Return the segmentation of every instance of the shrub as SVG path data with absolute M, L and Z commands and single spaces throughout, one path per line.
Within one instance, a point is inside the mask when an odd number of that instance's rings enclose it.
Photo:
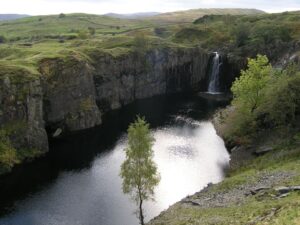
M 5 43 L 6 42 L 6 38 L 2 35 L 0 35 L 0 44 L 3 43 Z
M 273 83 L 266 88 L 266 94 L 258 110 L 257 118 L 263 118 L 263 121 L 260 121 L 260 127 L 265 128 L 270 128 L 282 126 L 292 126 L 296 124 L 296 120 L 300 113 L 300 73 L 295 74 L 291 76 L 285 71 L 274 79 Z
M 94 27 L 88 27 L 88 28 L 90 35 L 93 35 L 91 36 L 95 35 L 95 34 L 96 31 Z
M 18 161 L 16 151 L 12 145 L 8 136 L 5 130 L 0 130 L 0 174 L 8 171 L 12 168 L 14 164 L 18 163 Z
M 83 39 L 87 39 L 88 37 L 87 33 L 84 31 L 80 31 L 78 34 L 78 38 Z
M 222 15 L 216 15 L 210 14 L 212 15 L 205 15 L 202 17 L 197 19 L 193 22 L 194 24 L 209 23 L 215 21 L 224 19 L 224 16 Z
M 60 13 L 59 16 L 59 18 L 65 18 L 67 16 L 63 13 Z
M 60 43 L 64 43 L 65 41 L 66 40 L 62 37 L 60 37 L 58 41 Z
M 193 28 L 184 28 L 175 34 L 175 39 L 178 41 L 186 41 L 184 40 L 193 41 L 199 39 L 202 37 L 206 37 L 207 36 L 207 32 L 206 31 Z
M 134 57 L 135 57 L 137 62 L 139 61 L 145 68 L 149 68 L 148 67 L 147 61 L 145 56 L 146 56 L 147 51 L 149 47 L 149 43 L 148 40 L 143 33 L 138 33 L 134 38 L 133 42 L 133 46 L 132 48 L 134 53 Z
M 291 40 L 290 31 L 289 29 L 285 27 L 280 25 L 268 24 L 259 24 L 253 28 L 252 34 L 252 38 L 254 39 L 258 39 L 262 40 L 265 45 L 268 45 L 275 42 L 276 40 L 280 40 L 281 41 L 286 42 Z
M 232 35 L 234 36 L 236 45 L 238 47 L 244 46 L 247 42 L 249 40 L 250 34 L 250 24 L 248 23 L 242 23 L 233 28 Z
M 162 27 L 157 27 L 153 29 L 155 30 L 154 31 L 155 35 L 159 36 L 163 36 L 167 30 L 166 28 Z
M 145 35 L 141 33 L 140 33 L 138 34 L 134 37 L 134 39 L 133 44 L 136 49 L 141 50 L 142 50 L 148 47 L 148 41 Z

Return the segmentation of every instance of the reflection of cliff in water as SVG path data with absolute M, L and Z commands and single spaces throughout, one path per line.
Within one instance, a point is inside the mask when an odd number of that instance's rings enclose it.
M 228 154 L 221 139 L 215 133 L 213 126 L 209 123 L 200 121 L 206 121 L 218 107 L 226 106 L 227 102 L 209 100 L 196 96 L 175 95 L 167 97 L 163 96 L 138 101 L 121 109 L 105 114 L 102 126 L 50 141 L 50 153 L 41 160 L 15 168 L 11 174 L 1 178 L 0 193 L 1 202 L 0 207 L 1 215 L 0 224 L 33 225 L 58 223 L 87 225 L 100 223 L 104 225 L 122 224 L 125 220 L 132 225 L 137 222 L 135 217 L 132 213 L 136 207 L 121 191 L 121 181 L 118 174 L 120 165 L 124 158 L 124 149 L 126 141 L 125 132 L 128 126 L 135 118 L 136 114 L 146 117 L 156 140 L 154 147 L 155 159 L 161 173 L 162 179 L 156 193 L 157 203 L 146 203 L 147 220 L 156 215 L 171 204 L 190 194 L 197 191 L 208 183 L 221 181 L 223 175 L 222 168 L 228 161 Z M 210 151 L 209 155 L 206 151 Z

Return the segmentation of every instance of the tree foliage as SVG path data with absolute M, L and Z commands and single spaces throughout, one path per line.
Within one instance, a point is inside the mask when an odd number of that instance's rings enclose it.
M 287 42 L 291 40 L 290 31 L 288 28 L 282 25 L 266 24 L 258 24 L 253 28 L 252 35 L 252 39 L 259 39 L 266 45 L 273 43 L 277 40 L 285 42 Z
M 244 108 L 245 111 L 253 113 L 255 109 L 259 106 L 264 96 L 264 88 L 267 84 L 273 71 L 272 67 L 269 63 L 267 56 L 258 55 L 256 59 L 248 59 L 248 70 L 241 70 L 241 77 L 237 78 L 233 85 L 231 89 L 233 93 L 234 97 L 233 105 L 239 105 Z
M 158 174 L 156 165 L 153 161 L 153 152 L 152 148 L 154 140 L 150 132 L 149 125 L 143 118 L 137 117 L 136 121 L 129 126 L 128 131 L 128 145 L 126 149 L 126 159 L 121 166 L 121 171 L 120 175 L 123 179 L 123 183 L 122 187 L 125 194 L 130 194 L 132 198 L 138 206 L 138 216 L 140 220 L 141 224 L 144 224 L 144 217 L 142 205 L 144 201 L 149 200 L 153 200 L 154 194 L 154 187 L 158 184 L 160 179 Z
M 243 23 L 239 24 L 233 28 L 232 34 L 235 38 L 235 42 L 237 47 L 240 47 L 245 45 L 249 39 L 250 35 L 250 30 L 251 28 L 249 23 Z
M 294 126 L 299 118 L 300 110 L 300 72 L 291 73 L 293 65 L 291 67 L 285 68 L 287 69 L 280 73 L 275 77 L 274 76 L 270 84 L 265 89 L 265 96 L 258 110 L 257 114 L 257 118 L 263 118 L 263 121 L 259 121 L 261 127 L 267 127 L 271 128 L 283 126 Z
M 249 59 L 248 64 L 248 69 L 241 72 L 241 76 L 237 78 L 232 87 L 233 96 L 232 107 L 224 111 L 225 116 L 223 120 L 223 128 L 222 132 L 228 141 L 237 144 L 246 142 L 257 135 L 261 131 L 271 129 L 285 130 L 290 128 L 295 129 L 299 129 L 300 109 L 300 76 L 299 67 L 294 63 L 282 70 L 275 70 L 270 64 L 266 56 L 259 55 L 254 59 Z

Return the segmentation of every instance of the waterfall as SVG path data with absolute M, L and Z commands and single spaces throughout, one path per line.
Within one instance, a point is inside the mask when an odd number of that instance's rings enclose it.
M 209 77 L 209 81 L 208 92 L 211 93 L 219 93 L 220 91 L 220 77 L 219 79 L 220 72 L 220 68 L 222 65 L 222 61 L 220 55 L 216 51 L 215 54 L 212 61 L 212 65 L 210 71 Z

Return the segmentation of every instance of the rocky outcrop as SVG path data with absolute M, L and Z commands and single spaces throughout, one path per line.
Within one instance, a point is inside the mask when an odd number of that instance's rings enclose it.
M 47 124 L 52 128 L 73 131 L 85 129 L 101 124 L 101 114 L 96 104 L 95 97 L 95 87 L 93 79 L 93 69 L 86 62 L 71 56 L 65 59 L 46 59 L 41 62 L 40 70 L 44 78 L 44 118 Z
M 94 77 L 96 88 L 96 97 L 99 108 L 103 111 L 106 111 L 119 108 L 137 99 L 142 99 L 156 95 L 172 93 L 182 91 L 192 91 L 201 88 L 201 83 L 205 78 L 209 55 L 202 50 L 197 49 L 172 49 L 154 50 L 147 52 L 144 56 L 139 58 L 134 52 L 116 57 L 104 52 L 93 53 L 92 57 L 94 61 L 93 65 L 95 69 Z
M 16 72 L 19 73 L 22 78 L 18 76 L 13 76 L 9 73 L 0 76 L 0 129 L 5 130 L 11 140 L 13 146 L 21 155 L 25 155 L 21 152 L 30 150 L 38 154 L 48 151 L 48 143 L 47 134 L 44 128 L 45 124 L 43 118 L 43 93 L 40 78 L 28 78 L 27 71 L 20 70 Z M 31 154 L 30 157 L 34 157 Z
M 222 86 L 222 90 L 225 91 L 230 91 L 231 86 L 237 76 L 239 76 L 241 70 L 245 69 L 247 68 L 247 64 L 248 62 L 246 57 L 238 57 L 232 54 L 228 53 L 223 55 L 223 68 L 222 72 L 223 76 L 221 76 L 221 78 L 220 82 Z
M 230 92 L 230 90 L 231 86 L 235 79 L 240 73 L 241 70 L 246 68 L 247 64 L 247 60 L 246 58 L 238 57 L 229 53 L 223 52 L 217 53 L 220 55 L 219 74 L 218 91 L 223 92 Z M 203 90 L 208 91 L 208 90 L 210 79 L 209 75 L 211 72 L 213 64 L 213 60 L 215 56 L 215 53 L 210 53 L 209 56 L 208 65 L 205 73 L 206 75 L 202 80 L 200 84 L 201 90 Z
M 298 41 L 299 42 L 292 43 L 289 48 L 286 48 L 283 54 L 274 61 L 273 64 L 276 68 L 284 68 L 288 66 L 289 64 L 294 63 L 296 66 L 297 64 L 298 69 L 300 69 L 300 42 Z
M 130 52 L 116 56 L 110 54 L 99 50 L 94 50 L 89 54 L 90 60 L 78 57 L 70 56 L 64 59 L 44 59 L 40 64 L 40 71 L 44 80 L 44 118 L 47 126 L 52 135 L 57 133 L 57 129 L 64 131 L 72 131 L 85 129 L 101 124 L 101 114 L 110 110 L 117 109 L 136 100 L 151 97 L 157 95 L 173 93 L 183 91 L 194 91 L 201 88 L 201 83 L 205 78 L 209 55 L 199 48 L 192 49 L 174 49 L 152 50 L 140 55 L 135 52 Z
M 0 70 L 0 117 L 1 129 L 14 130 L 8 135 L 16 150 L 24 150 L 25 156 L 28 149 L 33 149 L 40 154 L 48 151 L 48 140 L 46 128 L 50 137 L 57 137 L 71 131 L 75 131 L 90 128 L 101 124 L 101 115 L 107 111 L 117 109 L 136 100 L 163 94 L 167 94 L 184 91 L 190 92 L 204 89 L 209 56 L 206 52 L 199 48 L 165 48 L 146 51 L 142 54 L 132 51 L 116 56 L 106 52 L 94 49 L 91 53 L 84 55 L 76 54 L 58 58 L 46 58 L 40 61 L 38 68 L 38 73 L 34 74 L 24 69 L 13 69 L 9 72 Z

